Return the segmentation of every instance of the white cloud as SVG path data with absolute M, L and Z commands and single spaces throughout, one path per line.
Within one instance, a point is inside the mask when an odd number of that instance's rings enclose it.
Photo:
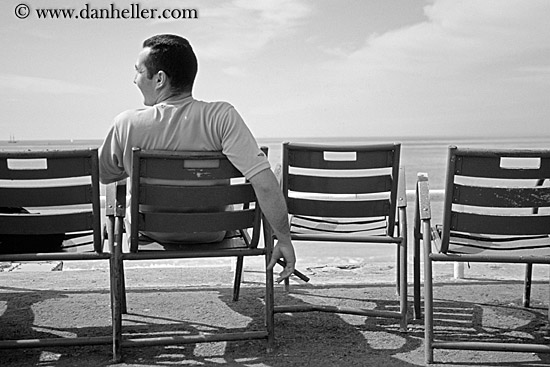
M 374 71 L 399 72 L 423 75 L 453 76 L 478 69 L 488 65 L 501 67 L 531 61 L 534 53 L 547 52 L 545 44 L 547 36 L 550 32 L 550 23 L 543 14 L 550 14 L 550 2 L 543 1 L 467 0 L 469 1 L 440 0 L 425 8 L 428 21 L 380 35 L 376 35 L 367 40 L 365 47 L 347 56 L 347 60 L 338 60 L 343 61 L 368 74 Z
M 102 89 L 98 88 L 74 83 L 61 80 L 44 78 L 5 74 L 0 74 L 0 88 L 25 93 L 50 94 L 69 94 L 92 95 L 99 94 L 104 92 Z
M 550 2 L 542 0 L 525 1 L 517 0 L 437 0 L 425 7 L 426 21 L 382 34 L 369 36 L 363 47 L 351 53 L 330 54 L 330 60 L 310 71 L 310 83 L 324 93 L 315 95 L 309 102 L 312 106 L 322 103 L 326 106 L 331 105 L 334 111 L 343 110 L 350 116 L 354 116 L 357 123 L 367 121 L 392 121 L 410 125 L 402 131 L 410 130 L 415 123 L 438 126 L 440 133 L 449 132 L 445 124 L 463 124 L 466 133 L 482 128 L 483 123 L 493 121 L 520 121 L 529 124 L 535 110 L 537 119 L 548 118 L 550 111 L 548 104 L 550 51 L 547 40 L 550 28 L 547 16 L 550 12 Z M 358 127 L 350 123 L 350 133 Z
M 262 51 L 270 42 L 287 36 L 292 33 L 296 25 L 302 20 L 307 17 L 311 10 L 304 1 L 288 0 L 266 0 L 262 1 L 250 0 L 235 0 L 230 2 L 216 3 L 209 6 L 205 4 L 200 6 L 200 27 L 197 23 L 191 30 L 194 34 L 191 38 L 200 49 L 201 59 L 225 60 L 223 62 L 232 62 L 241 61 Z M 206 27 L 209 32 L 203 32 Z

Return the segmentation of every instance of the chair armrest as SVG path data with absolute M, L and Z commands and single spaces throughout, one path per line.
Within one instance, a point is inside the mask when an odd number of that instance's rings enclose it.
M 405 173 L 405 168 L 402 166 L 399 170 L 398 186 L 397 201 L 397 207 L 400 208 L 406 208 L 407 206 L 406 188 Z
M 423 173 L 418 173 L 417 180 L 417 191 L 418 209 L 418 213 L 421 221 L 427 220 L 431 220 L 431 208 L 429 187 L 429 183 L 427 174 Z
M 106 216 L 124 217 L 126 209 L 126 180 L 122 180 L 117 182 L 110 184 L 106 186 Z
M 110 217 L 115 215 L 115 206 L 116 188 L 115 183 L 114 183 L 106 185 L 105 211 L 106 216 Z
M 417 179 L 417 205 L 418 215 L 420 222 L 427 224 L 424 228 L 429 228 L 431 239 L 438 250 L 441 249 L 441 237 L 436 227 L 431 225 L 431 207 L 429 186 L 429 182 L 427 174 L 423 173 L 419 173 Z M 425 245 L 428 247 L 428 244 Z
M 125 179 L 115 183 L 116 189 L 115 204 L 116 202 L 115 209 L 115 215 L 118 217 L 125 217 L 126 209 L 126 202 L 127 184 L 127 180 Z

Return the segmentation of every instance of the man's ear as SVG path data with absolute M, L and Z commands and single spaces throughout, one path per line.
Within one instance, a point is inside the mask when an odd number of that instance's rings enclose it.
M 164 71 L 160 70 L 154 77 L 155 79 L 156 87 L 158 88 L 162 88 L 169 84 L 169 80 L 167 75 Z

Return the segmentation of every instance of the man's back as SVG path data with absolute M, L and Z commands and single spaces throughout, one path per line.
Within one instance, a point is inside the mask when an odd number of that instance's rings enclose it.
M 134 146 L 150 150 L 199 151 L 220 151 L 229 157 L 232 162 L 245 176 L 249 177 L 262 170 L 269 167 L 268 161 L 259 148 L 254 138 L 238 113 L 231 105 L 225 102 L 209 102 L 198 101 L 190 97 L 183 98 L 172 98 L 153 106 L 142 109 L 126 111 L 116 117 L 112 128 L 100 151 L 101 173 L 102 182 L 106 183 L 116 181 L 126 177 L 121 171 L 131 174 L 131 151 Z M 116 166 L 111 163 L 113 156 L 117 158 Z

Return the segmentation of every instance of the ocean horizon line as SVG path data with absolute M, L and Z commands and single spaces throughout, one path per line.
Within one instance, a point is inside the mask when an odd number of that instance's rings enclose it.
M 520 136 L 494 135 L 496 136 L 467 136 L 428 135 L 424 136 L 355 136 L 307 137 L 300 136 L 274 137 L 256 137 L 258 142 L 268 144 L 287 142 L 336 142 L 343 143 L 347 142 L 352 143 L 360 142 L 385 143 L 406 143 L 411 144 L 440 143 L 444 144 L 457 143 L 465 143 L 469 142 L 476 143 L 491 141 L 509 142 L 530 140 L 531 141 L 539 141 L 550 140 L 550 136 L 534 136 L 530 135 Z M 38 145 L 45 146 L 65 145 L 94 146 L 100 146 L 104 138 L 82 138 L 80 139 L 20 139 L 0 140 L 0 146 Z

